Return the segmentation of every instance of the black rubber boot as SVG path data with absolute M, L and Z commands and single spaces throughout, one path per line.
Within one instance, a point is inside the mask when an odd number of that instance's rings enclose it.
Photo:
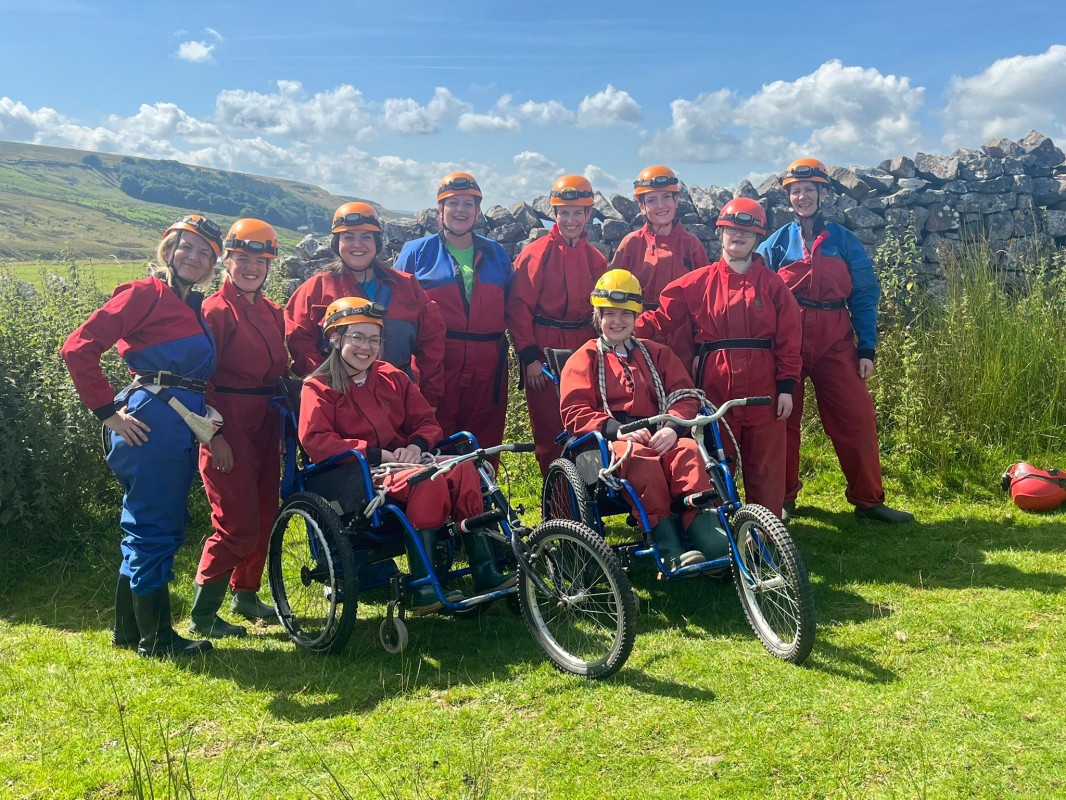
M 195 656 L 208 653 L 213 649 L 210 642 L 185 639 L 175 632 L 172 626 L 169 587 L 165 586 L 148 595 L 133 594 L 133 605 L 141 637 L 137 649 L 139 655 L 148 657 L 187 656 Z
M 115 647 L 135 649 L 141 639 L 134 609 L 130 578 L 119 573 L 117 581 L 115 596 L 115 623 L 113 632 L 112 643 Z
M 884 504 L 881 504 L 870 508 L 855 508 L 855 514 L 859 519 L 870 520 L 890 524 L 900 524 L 914 522 L 916 517 L 909 512 L 894 509 Z
M 413 616 L 422 616 L 438 612 L 444 607 L 431 585 L 425 585 L 415 588 L 405 588 L 408 602 L 408 609 Z M 410 540 L 406 540 L 405 545 L 407 552 L 409 566 L 408 567 L 411 578 L 416 579 L 427 577 L 428 573 L 425 566 Z M 426 529 L 416 531 L 425 549 L 431 558 L 435 552 L 437 533 L 437 529 Z M 459 591 L 445 591 L 449 602 L 456 602 L 466 599 Z
M 518 576 L 514 573 L 502 573 L 496 570 L 496 560 L 490 536 L 482 529 L 462 533 L 462 540 L 470 564 L 476 590 L 480 593 L 486 593 L 508 588 L 517 584 Z
M 268 624 L 279 624 L 279 619 L 273 606 L 265 603 L 260 600 L 256 592 L 248 591 L 235 591 L 230 606 L 232 612 L 240 615 L 253 622 L 261 619 Z
M 193 603 L 191 611 L 190 634 L 212 638 L 232 637 L 239 638 L 246 636 L 247 632 L 244 627 L 231 624 L 221 619 L 217 613 L 227 592 L 228 586 L 228 575 L 218 581 L 207 584 L 194 584 Z
M 677 528 L 677 521 L 671 517 L 662 517 L 653 529 L 652 533 L 666 567 L 670 571 L 685 566 L 702 562 L 707 560 L 701 551 L 695 550 L 682 552 L 680 539 Z

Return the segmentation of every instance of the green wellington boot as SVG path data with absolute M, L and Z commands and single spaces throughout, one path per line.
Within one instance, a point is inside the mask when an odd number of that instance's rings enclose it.
M 725 530 L 721 526 L 716 512 L 709 510 L 703 510 L 697 514 L 686 531 L 696 549 L 703 553 L 707 560 L 715 559 L 726 555 L 729 551 L 729 544 Z
M 275 608 L 261 601 L 256 592 L 239 590 L 234 592 L 230 606 L 231 611 L 242 616 L 252 622 L 261 619 L 268 624 L 278 624 L 279 620 Z
M 190 657 L 209 653 L 213 648 L 209 641 L 193 640 L 185 639 L 174 631 L 172 624 L 169 587 L 165 585 L 149 595 L 133 594 L 133 605 L 141 637 L 137 649 L 140 656 L 160 658 L 170 656 Z
M 480 593 L 487 593 L 508 588 L 517 584 L 518 576 L 514 573 L 502 573 L 496 570 L 496 560 L 490 536 L 482 529 L 462 533 L 462 540 L 470 564 L 476 590 Z
M 914 522 L 916 518 L 910 512 L 894 509 L 884 504 L 881 504 L 870 508 L 862 508 L 856 507 L 854 513 L 859 519 L 870 520 L 890 524 L 900 524 Z
M 246 636 L 248 631 L 243 627 L 230 624 L 220 618 L 217 613 L 227 592 L 229 576 L 228 575 L 219 580 L 208 584 L 194 584 L 193 603 L 191 611 L 190 633 L 210 638 L 234 637 L 238 638 Z
M 652 533 L 666 567 L 671 570 L 705 561 L 705 556 L 701 551 L 695 550 L 682 552 L 682 548 L 677 526 L 677 520 L 671 517 L 662 517 L 653 529 Z
M 119 573 L 117 580 L 115 598 L 115 622 L 112 639 L 112 646 L 131 649 L 136 648 L 141 638 L 133 605 L 133 596 L 130 583 L 130 578 Z
M 408 609 L 413 616 L 422 616 L 438 612 L 444 607 L 431 585 L 425 585 L 415 588 L 405 588 L 405 592 L 408 596 Z M 419 579 L 429 576 L 426 567 L 410 540 L 405 540 L 409 566 L 409 573 L 412 579 Z M 432 557 L 435 552 L 437 529 L 424 529 L 416 531 L 427 553 Z M 445 591 L 449 602 L 456 602 L 466 599 L 459 591 Z

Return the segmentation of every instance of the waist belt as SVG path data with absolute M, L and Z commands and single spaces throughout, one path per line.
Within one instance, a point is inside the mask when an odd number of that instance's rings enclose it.
M 457 340 L 477 342 L 489 342 L 498 341 L 502 339 L 504 335 L 502 332 L 498 333 L 482 333 L 448 329 L 446 332 L 446 338 Z
M 587 318 L 578 321 L 568 320 L 562 320 L 546 317 L 539 315 L 533 315 L 533 324 L 553 328 L 567 330 L 577 330 L 588 327 L 590 323 Z
M 846 301 L 842 299 L 826 301 L 818 301 L 798 295 L 794 295 L 797 302 L 802 307 L 820 310 L 838 310 L 846 307 Z
M 272 396 L 278 394 L 278 389 L 274 386 L 263 386 L 247 388 L 236 388 L 232 387 L 216 386 L 215 389 L 218 393 L 242 395 L 265 396 Z
M 135 373 L 133 384 L 137 386 L 148 386 L 155 385 L 163 387 L 179 388 L 203 394 L 207 386 L 207 381 L 176 375 L 166 371 Z
M 731 339 L 724 339 L 698 344 L 698 352 L 701 356 L 711 352 L 722 350 L 749 349 L 763 349 L 768 350 L 773 348 L 773 339 L 741 338 L 733 338 Z

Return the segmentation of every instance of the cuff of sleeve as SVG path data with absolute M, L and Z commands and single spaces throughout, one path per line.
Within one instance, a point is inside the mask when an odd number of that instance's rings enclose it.
M 619 422 L 613 418 L 609 418 L 604 422 L 603 433 L 604 437 L 609 441 L 613 441 L 617 439 L 618 431 L 621 426 Z
M 104 406 L 92 410 L 94 414 L 99 420 L 103 421 L 111 417 L 117 412 L 117 408 L 114 402 L 111 402 Z
M 536 345 L 531 345 L 519 351 L 519 358 L 523 366 L 525 366 L 541 359 L 541 354 Z
M 429 445 L 428 441 L 421 437 L 414 437 L 409 443 L 409 445 L 413 445 L 418 447 L 422 452 L 427 452 L 429 449 Z
M 683 436 L 687 429 L 683 426 L 672 422 L 668 422 L 664 425 L 675 432 L 680 439 Z
M 795 386 L 796 381 L 793 379 L 787 379 L 785 380 L 780 380 L 776 381 L 777 394 L 791 394 Z
M 365 458 L 369 466 L 373 467 L 381 464 L 382 458 L 381 448 L 375 447 L 368 447 L 365 452 Z
M 875 360 L 875 348 L 859 348 L 858 351 L 858 356 L 860 359 L 864 358 L 872 361 Z

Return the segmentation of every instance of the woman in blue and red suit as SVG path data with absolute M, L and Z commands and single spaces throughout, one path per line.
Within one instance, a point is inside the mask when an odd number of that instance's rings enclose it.
M 269 401 L 276 392 L 277 379 L 288 374 L 288 357 L 284 341 L 284 323 L 281 308 L 261 294 L 272 262 L 278 253 L 278 239 L 273 227 L 259 219 L 237 219 L 225 237 L 223 264 L 226 274 L 222 287 L 203 302 L 203 315 L 215 338 L 219 363 L 206 391 L 209 404 L 219 410 L 227 424 L 200 452 L 200 468 L 211 511 L 213 532 L 204 545 L 195 580 L 190 632 L 210 638 L 245 635 L 245 628 L 227 623 L 216 615 L 230 585 L 234 592 L 231 610 L 251 620 L 278 621 L 274 609 L 258 600 L 272 522 L 278 506 L 280 477 L 279 418 Z
M 314 463 L 348 450 L 360 450 L 372 467 L 387 462 L 414 465 L 385 475 L 383 484 L 390 499 L 406 504 L 406 515 L 429 554 L 434 552 L 437 533 L 450 516 L 460 529 L 478 592 L 489 592 L 515 585 L 517 575 L 497 572 L 489 538 L 483 530 L 463 531 L 462 522 L 484 511 L 479 475 L 471 462 L 461 464 L 439 479 L 408 486 L 407 478 L 419 469 L 422 454 L 442 439 L 442 431 L 427 401 L 404 373 L 386 362 L 376 359 L 382 348 L 382 318 L 364 298 L 341 298 L 328 307 L 322 331 L 332 350 L 326 360 L 303 384 L 298 432 L 301 444 Z M 443 607 L 430 585 L 413 590 L 410 610 L 415 616 L 434 612 Z M 426 571 L 411 542 L 406 541 L 412 577 L 426 577 Z M 463 598 L 457 593 L 451 594 L 453 602 Z
M 503 440 L 508 394 L 506 324 L 504 311 L 513 272 L 510 259 L 499 243 L 472 233 L 479 215 L 482 193 L 472 174 L 457 172 L 446 175 L 440 183 L 437 194 L 440 233 L 405 243 L 396 261 L 395 269 L 413 275 L 439 308 L 447 329 L 444 345 L 444 374 L 448 377 L 436 408 L 436 418 L 445 432 L 469 431 L 483 448 L 499 445 Z
M 801 483 L 799 477 L 800 430 L 806 377 L 812 379 L 823 429 L 832 441 L 847 482 L 846 496 L 858 517 L 889 523 L 912 522 L 914 515 L 885 506 L 874 405 L 864 382 L 873 374 L 877 337 L 876 322 L 880 289 L 871 259 L 853 232 L 835 223 L 825 223 L 820 210 L 831 186 L 824 163 L 809 157 L 790 163 L 782 182 L 797 219 L 772 234 L 758 249 L 768 266 L 780 275 L 800 305 L 802 325 L 802 371 L 793 393 L 795 412 L 788 422 L 788 436 L 785 504 L 793 512 Z
M 690 525 L 698 511 L 687 508 L 682 519 L 699 549 L 683 553 L 676 521 L 671 513 L 671 500 L 711 489 L 696 442 L 691 437 L 679 438 L 679 429 L 666 424 L 654 432 L 645 429 L 623 434 L 618 429 L 627 422 L 665 412 L 681 418 L 692 418 L 699 408 L 696 396 L 682 397 L 665 409 L 667 398 L 678 390 L 695 388 L 685 368 L 667 346 L 633 337 L 634 322 L 644 306 L 640 282 L 627 270 L 610 270 L 599 279 L 592 293 L 593 321 L 601 335 L 576 350 L 563 367 L 560 382 L 560 408 L 567 433 L 576 436 L 599 431 L 610 443 L 616 457 L 630 451 L 620 467 L 621 476 L 627 479 L 640 497 L 667 570 L 704 561 L 709 553 L 713 558 L 724 553 L 725 535 L 716 535 L 712 527 Z
M 331 302 L 342 297 L 362 297 L 387 308 L 385 323 L 386 341 L 383 358 L 413 378 L 432 407 L 436 407 L 444 387 L 443 363 L 445 326 L 439 310 L 413 276 L 390 269 L 379 260 L 384 244 L 381 222 L 375 209 L 369 203 L 353 202 L 341 205 L 333 216 L 331 248 L 338 258 L 324 270 L 313 275 L 293 292 L 284 309 L 286 336 L 295 374 L 305 377 L 321 364 L 329 350 L 321 335 L 321 325 L 325 310 Z
M 167 393 L 195 414 L 206 414 L 204 391 L 216 365 L 215 342 L 201 315 L 202 295 L 191 288 L 209 280 L 222 247 L 221 232 L 216 224 L 198 215 L 190 215 L 168 227 L 157 250 L 158 276 L 118 286 L 109 300 L 68 336 L 61 351 L 80 397 L 111 432 L 107 462 L 124 489 L 121 546 L 122 557 L 116 591 L 116 621 L 112 643 L 119 647 L 134 647 L 143 656 L 196 655 L 211 650 L 211 642 L 184 640 L 172 627 L 169 590 L 175 554 L 185 538 L 188 497 L 196 470 L 197 443 L 189 426 L 164 397 Z M 138 379 L 116 396 L 101 368 L 101 355 L 114 346 Z
M 760 504 L 781 517 L 785 488 L 785 423 L 793 409 L 792 391 L 800 372 L 799 311 L 783 281 L 753 252 L 759 236 L 765 233 L 766 215 L 759 202 L 746 198 L 736 198 L 722 207 L 717 225 L 722 241 L 722 259 L 670 283 L 661 293 L 659 310 L 643 314 L 636 325 L 638 334 L 661 340 L 680 330 L 685 333 L 697 354 L 695 382 L 717 406 L 730 399 L 752 396 L 769 396 L 775 400 L 770 406 L 732 408 L 725 417 L 740 447 L 746 502 Z M 731 439 L 724 437 L 727 453 L 734 451 Z
M 591 323 L 590 293 L 607 268 L 605 256 L 588 242 L 585 228 L 590 220 L 594 197 L 590 181 L 579 175 L 565 175 L 555 182 L 549 199 L 557 220 L 550 232 L 525 247 L 516 259 L 514 277 L 506 310 L 506 319 L 520 363 L 538 463 L 543 474 L 547 473 L 550 462 L 561 455 L 561 447 L 554 440 L 563 430 L 557 393 L 552 383 L 542 372 L 544 348 L 574 350 L 596 335 Z
M 633 273 L 640 282 L 647 300 L 645 310 L 655 310 L 662 290 L 667 284 L 698 268 L 708 265 L 709 261 L 704 245 L 676 219 L 679 196 L 679 182 L 675 173 L 666 166 L 654 165 L 641 170 L 634 182 L 634 196 L 646 221 L 642 228 L 625 235 L 610 261 L 611 269 L 626 269 Z M 691 364 L 695 354 L 686 351 L 685 336 L 679 335 L 672 338 L 669 344 L 683 364 Z

